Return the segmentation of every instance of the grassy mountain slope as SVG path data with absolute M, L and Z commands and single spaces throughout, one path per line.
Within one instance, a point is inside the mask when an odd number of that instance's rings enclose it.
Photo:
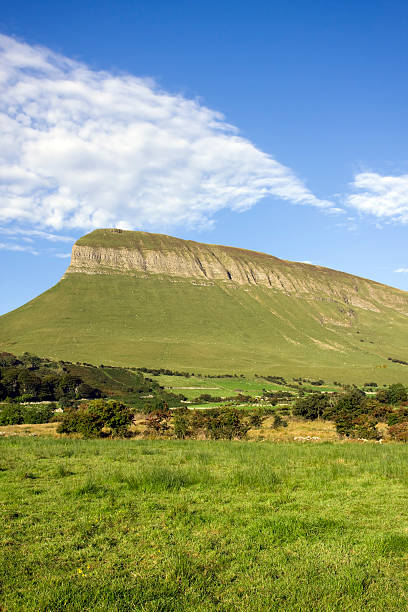
M 50 357 L 116 365 L 159 367 L 206 372 L 255 372 L 288 376 L 308 376 L 354 382 L 365 380 L 387 382 L 407 379 L 408 367 L 391 362 L 389 357 L 407 361 L 408 294 L 393 288 L 328 269 L 282 261 L 269 256 L 227 247 L 216 247 L 140 232 L 121 232 L 99 230 L 79 240 L 75 247 L 69 273 L 54 287 L 20 308 L 0 318 L 0 349 L 18 353 L 25 351 Z

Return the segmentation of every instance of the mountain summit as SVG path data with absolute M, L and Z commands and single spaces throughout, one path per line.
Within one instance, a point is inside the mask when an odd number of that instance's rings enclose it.
M 408 330 L 408 293 L 359 277 L 322 267 L 282 260 L 266 254 L 225 246 L 203 244 L 164 235 L 103 228 L 78 239 L 73 248 L 71 263 L 61 281 L 54 287 L 22 307 L 0 318 L 0 349 L 16 352 L 27 351 L 56 358 L 133 366 L 161 367 L 206 372 L 258 372 L 298 376 L 317 376 L 328 379 L 355 380 L 363 378 L 393 380 L 404 376 L 406 366 L 389 360 L 408 361 L 408 351 L 405 340 Z

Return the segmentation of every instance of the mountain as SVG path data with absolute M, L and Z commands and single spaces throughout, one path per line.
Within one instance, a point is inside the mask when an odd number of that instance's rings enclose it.
M 320 377 L 326 380 L 388 382 L 407 378 L 408 366 L 398 362 L 408 362 L 408 293 L 379 283 L 327 268 L 282 260 L 266 254 L 225 246 L 203 244 L 164 235 L 109 229 L 95 231 L 79 239 L 73 247 L 71 263 L 61 281 L 52 288 L 20 308 L 0 318 L 0 350 L 7 350 L 15 354 L 25 351 L 53 358 L 116 365 L 160 367 L 210 373 L 231 372 L 273 374 L 297 377 Z

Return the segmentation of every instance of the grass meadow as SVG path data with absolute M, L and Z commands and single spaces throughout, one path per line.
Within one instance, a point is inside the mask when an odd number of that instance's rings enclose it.
M 408 445 L 389 444 L 232 442 L 144 440 L 94 440 L 8 437 L 0 440 L 1 551 L 0 576 L 1 588 L 0 609 L 6 611 L 37 610 L 108 611 L 249 610 L 399 610 L 408 608 Z
M 310 298 L 258 285 L 244 286 L 216 281 L 207 286 L 193 284 L 194 279 L 172 278 L 157 274 L 142 276 L 122 274 L 68 274 L 55 286 L 19 309 L 0 317 L 0 342 L 3 349 L 15 354 L 30 353 L 55 359 L 128 367 L 166 368 L 205 374 L 236 373 L 284 376 L 287 380 L 297 377 L 361 384 L 374 381 L 380 384 L 402 381 L 406 375 L 402 365 L 387 360 L 389 356 L 403 359 L 406 352 L 406 317 L 401 306 L 403 297 L 395 289 L 384 287 L 373 309 L 357 308 L 345 309 L 342 295 L 354 295 L 357 278 L 333 272 L 330 284 L 334 292 L 329 300 L 312 282 Z M 297 266 L 298 282 L 303 286 L 309 286 L 309 267 Z M 358 299 L 372 301 L 371 290 L 362 287 Z M 237 382 L 232 389 L 244 387 Z

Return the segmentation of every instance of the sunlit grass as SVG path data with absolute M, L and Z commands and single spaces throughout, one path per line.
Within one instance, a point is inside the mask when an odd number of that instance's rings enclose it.
M 408 447 L 401 445 L 315 444 L 140 440 L 79 440 L 14 437 L 0 440 L 1 560 L 0 564 L 1 608 L 8 611 L 33 610 L 294 610 L 406 610 L 408 602 L 407 564 L 408 560 Z

